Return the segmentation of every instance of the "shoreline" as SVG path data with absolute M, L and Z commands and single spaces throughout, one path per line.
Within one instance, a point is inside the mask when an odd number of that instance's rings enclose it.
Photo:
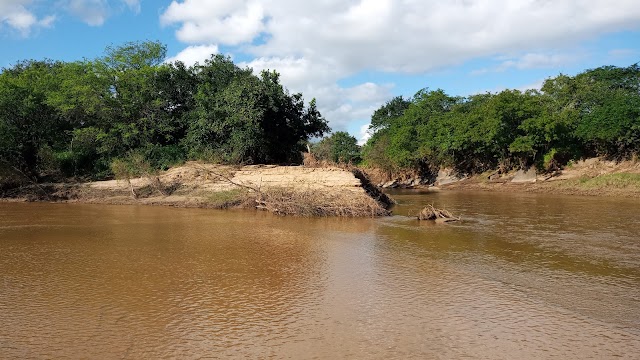
M 278 166 L 270 165 L 230 166 L 191 162 L 151 176 L 126 180 L 113 180 L 79 183 L 56 183 L 28 185 L 15 190 L 13 194 L 0 197 L 0 202 L 43 202 L 127 205 L 131 204 L 193 208 L 225 209 L 232 208 L 256 209 L 265 210 L 276 214 L 312 217 L 332 216 L 345 217 L 374 217 L 391 215 L 390 207 L 395 202 L 383 191 L 398 189 L 422 191 L 472 191 L 625 198 L 640 198 L 640 163 L 636 161 L 614 162 L 598 159 L 588 159 L 556 172 L 553 176 L 535 174 L 527 179 L 517 179 L 519 173 L 514 171 L 498 175 L 494 171 L 463 178 L 455 178 L 450 171 L 443 171 L 443 176 L 432 184 L 417 184 L 415 179 L 401 181 L 397 178 L 395 187 L 373 186 L 365 171 L 335 167 Z
M 405 189 L 408 190 L 451 191 L 476 191 L 489 192 L 538 194 L 597 197 L 623 197 L 640 198 L 640 188 L 628 187 L 616 188 L 618 187 L 582 187 L 575 181 L 551 181 L 532 183 L 487 182 L 476 180 L 478 179 L 466 179 L 459 182 L 438 186 L 419 186 Z
M 157 205 L 190 208 L 204 208 L 219 209 L 240 208 L 265 210 L 278 215 L 289 215 L 307 217 L 374 217 L 390 215 L 389 207 L 393 204 L 393 200 L 371 184 L 364 174 L 356 169 L 350 171 L 335 167 L 323 168 L 313 168 L 298 166 L 257 165 L 245 166 L 230 166 L 190 162 L 163 172 L 139 178 L 78 183 L 62 183 L 32 184 L 16 189 L 7 196 L 0 198 L 4 202 L 43 202 L 127 205 Z
M 525 193 L 556 194 L 586 196 L 606 196 L 640 198 L 640 163 L 636 160 L 618 162 L 597 158 L 582 160 L 549 174 L 539 174 L 533 169 L 500 173 L 496 170 L 470 176 L 457 176 L 452 169 L 443 169 L 430 181 L 425 181 L 416 177 L 402 178 L 392 180 L 377 178 L 379 187 L 384 188 L 410 189 L 440 191 L 450 190 Z M 376 174 L 375 169 L 371 174 Z

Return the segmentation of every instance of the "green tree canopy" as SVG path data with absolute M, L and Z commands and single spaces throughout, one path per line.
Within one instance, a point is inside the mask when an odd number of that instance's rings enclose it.
M 360 148 L 357 144 L 357 139 L 346 132 L 342 131 L 338 131 L 324 138 L 313 146 L 312 153 L 318 158 L 322 160 L 327 160 L 336 163 L 357 163 L 360 159 Z
M 441 90 L 420 90 L 409 102 L 396 97 L 373 113 L 371 129 L 376 131 L 364 147 L 364 162 L 386 169 L 437 169 L 443 166 L 451 166 L 462 172 L 471 173 L 499 167 L 506 169 L 534 164 L 545 170 L 579 157 L 598 155 L 620 158 L 638 154 L 640 147 L 640 70 L 637 64 L 624 68 L 607 66 L 583 72 L 573 77 L 561 74 L 544 82 L 541 91 L 529 91 L 505 90 L 500 92 L 475 95 L 464 98 L 450 96 Z
M 321 136 L 329 130 L 327 123 L 317 109 L 315 99 L 306 104 L 301 94 L 291 94 L 281 85 L 277 72 L 266 72 L 256 75 L 251 69 L 238 67 L 228 57 L 214 55 L 203 63 L 188 67 L 181 62 L 165 63 L 166 47 L 159 42 L 147 41 L 107 47 L 104 56 L 96 59 L 73 62 L 39 61 L 24 61 L 1 71 L 0 77 L 0 167 L 14 168 L 34 178 L 73 176 L 97 178 L 111 176 L 113 160 L 133 157 L 142 158 L 157 169 L 188 159 L 210 159 L 230 163 L 288 163 L 301 161 L 300 152 L 308 138 Z

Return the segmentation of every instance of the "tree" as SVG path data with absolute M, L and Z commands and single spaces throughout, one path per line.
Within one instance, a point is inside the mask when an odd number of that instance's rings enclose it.
M 68 132 L 71 128 L 71 124 L 67 122 L 47 102 L 47 96 L 51 91 L 55 91 L 59 84 L 56 80 L 56 71 L 60 68 L 60 63 L 49 61 L 23 61 L 8 69 L 4 69 L 0 77 L 0 127 L 3 139 L 0 143 L 0 157 L 6 166 L 10 166 L 29 176 L 36 178 L 40 175 L 38 170 L 44 170 L 43 165 L 48 164 L 50 149 L 55 148 L 61 143 L 68 139 Z M 46 152 L 47 161 L 42 160 Z
M 54 175 L 102 178 L 113 174 L 112 161 L 135 154 L 155 169 L 165 168 L 182 160 L 207 158 L 230 163 L 287 163 L 299 161 L 303 143 L 311 137 L 321 136 L 330 129 L 318 110 L 314 99 L 307 106 L 301 94 L 291 94 L 280 84 L 277 72 L 264 72 L 257 77 L 249 68 L 239 68 L 227 57 L 216 54 L 202 64 L 189 67 L 180 62 L 165 64 L 166 48 L 162 43 L 146 41 L 107 47 L 104 56 L 97 59 L 65 63 L 50 61 L 25 61 L 0 72 L 0 166 L 17 170 L 35 178 Z
M 398 117 L 402 116 L 411 103 L 411 101 L 405 99 L 401 96 L 397 96 L 387 102 L 380 108 L 375 111 L 371 118 L 371 123 L 369 129 L 375 131 L 389 127 Z
M 579 103 L 580 121 L 576 129 L 576 135 L 588 144 L 596 154 L 617 157 L 623 157 L 640 151 L 640 67 L 636 64 L 626 68 L 620 68 L 609 66 L 587 71 L 576 76 L 577 87 L 576 96 Z
M 312 153 L 318 158 L 322 160 L 327 160 L 336 163 L 354 163 L 359 162 L 361 158 L 360 153 L 360 148 L 357 144 L 357 139 L 346 132 L 342 131 L 338 131 L 323 139 L 312 147 Z
M 263 71 L 258 78 L 250 70 L 232 69 L 225 58 L 215 57 L 205 65 L 215 68 L 205 70 L 211 74 L 216 69 L 222 69 L 224 82 L 200 82 L 197 94 L 193 120 L 190 124 L 185 143 L 189 149 L 190 155 L 196 157 L 202 155 L 222 161 L 236 163 L 284 163 L 299 162 L 304 142 L 313 136 L 320 136 L 328 130 L 327 122 L 318 111 L 314 100 L 305 108 L 304 100 L 301 94 L 290 94 L 279 82 L 279 76 L 276 72 Z M 217 85 L 224 86 L 220 90 Z
M 166 57 L 166 46 L 158 41 L 140 41 L 136 42 L 128 42 L 122 45 L 115 46 L 111 45 L 106 48 L 105 52 L 106 54 L 100 61 L 106 65 L 112 71 L 123 73 L 129 70 L 139 70 L 160 65 Z

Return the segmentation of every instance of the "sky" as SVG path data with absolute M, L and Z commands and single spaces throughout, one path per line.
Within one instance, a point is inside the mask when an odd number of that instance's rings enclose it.
M 545 79 L 560 74 L 574 75 L 582 71 L 605 65 L 627 66 L 640 62 L 640 6 L 636 0 L 254 0 L 192 0 L 170 1 L 133 0 L 0 0 L 0 67 L 7 68 L 24 59 L 47 59 L 71 61 L 101 57 L 106 46 L 123 44 L 130 41 L 159 40 L 168 47 L 168 61 L 180 60 L 188 64 L 201 63 L 213 54 L 229 55 L 239 66 L 252 68 L 257 72 L 264 69 L 277 70 L 281 75 L 281 81 L 292 93 L 301 92 L 306 100 L 316 99 L 319 109 L 334 131 L 348 131 L 362 142 L 368 137 L 367 130 L 371 113 L 395 96 L 410 97 L 422 88 L 442 89 L 449 94 L 461 96 L 512 89 L 526 90 L 540 87 Z

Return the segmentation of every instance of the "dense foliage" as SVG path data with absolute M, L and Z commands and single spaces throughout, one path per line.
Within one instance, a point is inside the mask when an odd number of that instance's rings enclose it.
M 342 131 L 338 131 L 325 138 L 312 146 L 311 151 L 317 159 L 337 163 L 356 163 L 360 162 L 360 148 L 357 144 L 357 139 L 346 132 Z
M 155 168 L 163 168 L 186 159 L 205 159 L 228 163 L 287 163 L 300 161 L 300 152 L 309 138 L 320 136 L 330 129 L 312 101 L 306 107 L 301 94 L 290 94 L 279 82 L 279 75 L 274 72 L 264 72 L 257 76 L 249 69 L 238 68 L 229 58 L 219 55 L 213 56 L 202 64 L 189 67 L 180 62 L 163 64 L 167 49 L 158 42 L 136 42 L 117 47 L 108 47 L 103 58 L 75 62 L 41 61 L 23 61 L 0 72 L 0 170 L 10 170 L 38 180 L 76 176 L 98 178 L 110 176 L 112 162 L 141 158 Z
M 363 149 L 364 162 L 390 172 L 406 169 L 429 171 L 445 166 L 454 168 L 463 173 L 475 173 L 497 168 L 507 169 L 535 165 L 544 170 L 550 170 L 571 160 L 587 156 L 628 157 L 640 153 L 640 68 L 637 64 L 624 68 L 609 66 L 586 71 L 573 77 L 562 75 L 546 80 L 540 91 L 530 90 L 525 92 L 506 90 L 496 94 L 486 93 L 463 98 L 448 95 L 442 90 L 421 90 L 412 99 L 394 98 L 374 113 L 370 129 L 375 132 Z

